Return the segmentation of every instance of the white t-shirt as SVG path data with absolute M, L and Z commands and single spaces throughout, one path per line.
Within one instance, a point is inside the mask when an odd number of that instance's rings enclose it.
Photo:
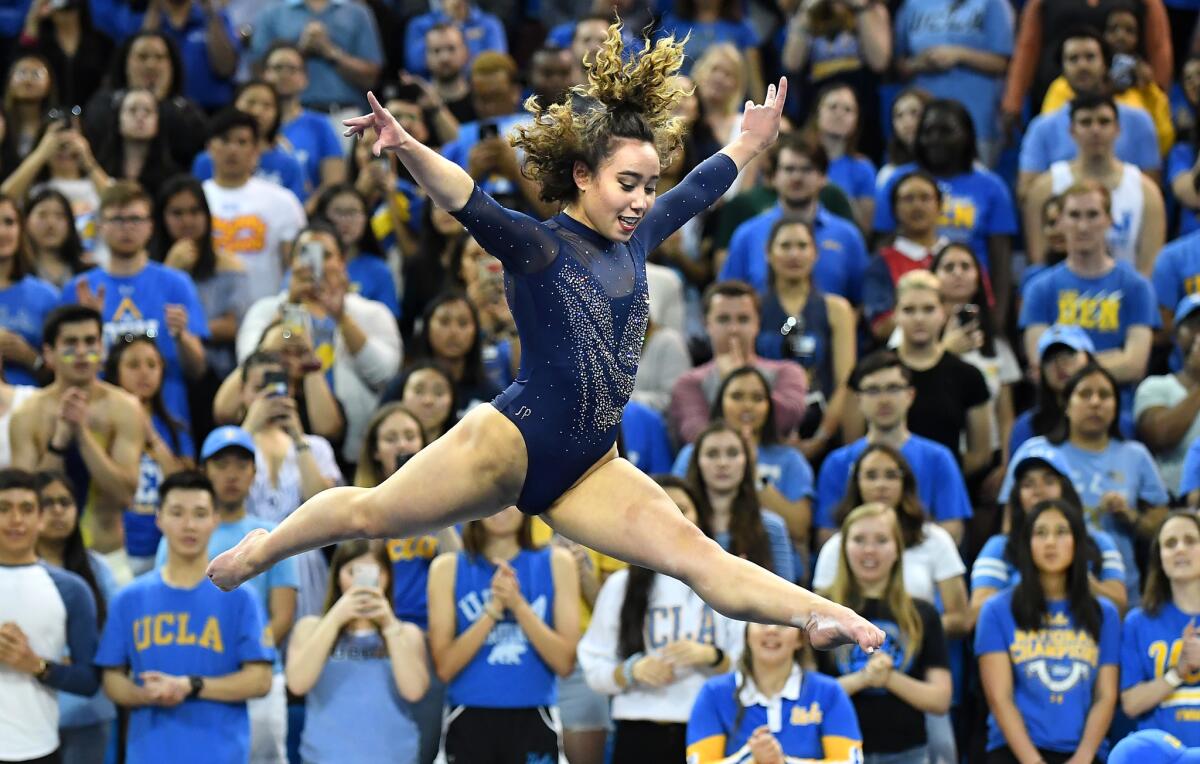
M 1187 389 L 1180 383 L 1174 374 L 1149 376 L 1139 384 L 1134 397 L 1133 412 L 1135 423 L 1147 409 L 1157 407 L 1173 407 L 1182 401 L 1187 395 Z M 1200 439 L 1200 417 L 1196 417 L 1191 423 L 1186 433 L 1173 450 L 1165 452 L 1154 452 L 1153 456 L 1168 490 L 1177 495 L 1179 493 L 1185 456 L 1190 444 Z
M 937 524 L 928 522 L 923 526 L 924 538 L 922 542 L 904 550 L 902 559 L 905 587 L 910 597 L 922 599 L 934 603 L 939 583 L 966 574 L 966 569 L 952 536 Z M 813 590 L 823 590 L 831 586 L 835 578 L 840 557 L 841 535 L 839 531 L 824 544 L 818 555 L 812 586 Z
M 0 467 L 11 467 L 11 443 L 9 429 L 12 413 L 38 388 L 24 385 L 14 385 L 12 401 L 7 411 L 0 418 Z
M 990 403 L 989 411 L 991 424 L 991 447 L 993 451 L 1001 447 L 999 425 L 997 415 L 997 400 L 1003 385 L 1015 384 L 1021 380 L 1023 373 L 1008 341 L 997 337 L 994 341 L 995 357 L 986 357 L 976 350 L 960 355 L 960 359 L 977 368 L 983 375 L 989 391 Z
M 251 301 L 276 294 L 282 289 L 284 268 L 281 245 L 294 239 L 307 222 L 306 214 L 298 199 L 286 188 L 253 176 L 245 185 L 238 189 L 221 188 L 213 179 L 204 181 L 203 186 L 213 220 L 213 242 L 216 249 L 240 255 L 246 266 L 246 277 Z

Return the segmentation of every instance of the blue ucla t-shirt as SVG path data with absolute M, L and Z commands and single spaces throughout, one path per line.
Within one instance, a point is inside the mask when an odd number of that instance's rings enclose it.
M 1187 295 L 1200 293 L 1200 233 L 1180 237 L 1166 245 L 1157 256 L 1152 273 L 1151 280 L 1156 297 L 1158 306 L 1173 314 L 1180 301 Z
M 144 449 L 140 459 L 138 484 L 135 493 L 133 507 L 124 511 L 123 518 L 126 552 L 133 557 L 148 557 L 154 555 L 159 546 L 161 535 L 156 523 L 156 512 L 159 506 L 159 489 L 165 477 L 161 465 Z M 176 433 L 159 415 L 152 415 L 152 422 L 158 435 L 176 455 L 194 460 L 195 454 L 194 444 L 187 427 L 180 425 Z
M 971 568 L 970 587 L 972 591 L 980 588 L 1003 589 L 1020 582 L 1020 573 L 1008 553 L 1009 536 L 1005 534 L 995 534 L 987 540 L 977 556 Z M 1124 561 L 1117 545 L 1110 534 L 1093 529 L 1088 529 L 1089 535 L 1099 551 L 1101 558 L 1098 568 L 1093 568 L 1090 572 L 1102 582 L 1113 580 L 1124 581 L 1126 576 Z
M 1171 602 L 1166 602 L 1155 616 L 1150 615 L 1141 608 L 1134 608 L 1126 617 L 1123 630 L 1121 654 L 1121 692 L 1139 684 L 1160 678 L 1172 667 L 1177 666 L 1183 643 L 1182 634 L 1189 623 L 1198 615 L 1185 613 Z M 1200 747 L 1200 671 L 1182 677 L 1185 682 L 1156 707 L 1135 720 L 1140 730 L 1158 729 L 1169 733 L 1189 747 Z
M 291 146 L 292 154 L 299 163 L 303 171 L 307 189 L 317 189 L 321 184 L 320 166 L 322 161 L 328 158 L 340 159 L 345 155 L 341 143 L 328 117 L 319 113 L 303 110 L 296 118 L 281 126 L 281 133 Z
M 1032 742 L 1040 749 L 1066 753 L 1076 750 L 1084 729 L 1100 667 L 1117 665 L 1120 659 L 1120 618 L 1114 605 L 1106 599 L 1099 598 L 1102 617 L 1099 642 L 1075 624 L 1066 600 L 1051 600 L 1046 603 L 1047 611 L 1041 628 L 1035 631 L 1019 630 L 1012 615 L 1013 587 L 986 601 L 975 630 L 975 653 L 980 656 L 993 653 L 1006 653 L 1013 665 L 1013 700 L 1023 719 Z M 989 714 L 987 750 L 991 751 L 1006 746 L 1006 741 L 993 716 Z
M 822 291 L 840 295 L 856 305 L 860 302 L 862 281 L 869 259 L 865 243 L 861 234 L 854 224 L 818 207 L 813 229 L 818 251 L 818 257 L 812 273 L 813 283 Z M 727 256 L 719 276 L 720 280 L 739 279 L 747 282 L 761 292 L 766 292 L 768 277 L 767 249 L 771 230 L 775 222 L 783 216 L 783 208 L 778 204 L 738 226 L 731 239 Z
M 193 282 L 187 274 L 151 260 L 138 274 L 131 276 L 114 276 L 99 268 L 95 268 L 75 277 L 64 286 L 61 298 L 63 305 L 76 303 L 76 285 L 82 281 L 96 294 L 103 288 L 103 341 L 106 351 L 121 336 L 146 334 L 154 337 L 164 360 L 162 395 L 167 412 L 179 421 L 190 422 L 187 388 L 177 346 L 166 325 L 166 307 L 173 304 L 184 306 L 188 315 L 188 331 L 204 341 L 210 337 L 206 315 Z
M 393 609 L 400 620 L 416 624 L 423 630 L 428 629 L 428 606 L 427 597 L 429 569 L 434 558 L 441 553 L 437 536 L 430 534 L 421 536 L 387 540 L 386 548 L 392 566 Z
M 0 291 L 0 328 L 17 335 L 40 354 L 42 347 L 42 328 L 46 316 L 58 303 L 58 296 L 53 286 L 33 276 L 27 276 Z M 5 381 L 11 384 L 24 385 L 35 385 L 36 380 L 32 372 L 24 367 L 4 359 L 3 369 Z
M 630 400 L 625 407 L 620 427 L 620 432 L 623 450 L 622 455 L 644 473 L 651 475 L 670 471 L 672 463 L 672 450 L 666 424 L 661 414 L 652 408 L 635 400 Z
M 1190 139 L 1173 145 L 1167 156 L 1164 177 L 1168 189 L 1179 175 L 1189 171 L 1194 167 L 1196 160 L 1196 150 Z M 1179 236 L 1184 236 L 1200 229 L 1200 212 L 1177 204 L 1179 211 Z
M 288 189 L 303 203 L 307 198 L 306 180 L 303 168 L 297 158 L 285 150 L 277 146 L 272 146 L 260 154 L 259 163 L 254 175 L 262 179 Z M 213 177 L 213 166 L 211 156 L 206 150 L 197 155 L 193 163 L 192 174 L 197 180 L 204 181 Z
M 860 198 L 864 197 L 873 198 L 875 190 L 876 167 L 867 157 L 844 155 L 831 161 L 827 173 L 829 181 L 835 184 L 850 198 Z
M 1019 322 L 1021 329 L 1031 326 L 1060 324 L 1078 326 L 1089 335 L 1098 353 L 1123 347 L 1127 331 L 1134 326 L 1159 327 L 1161 322 L 1150 283 L 1127 263 L 1117 261 L 1106 275 L 1094 278 L 1075 275 L 1064 261 L 1045 270 L 1026 286 Z
M 988 241 L 992 236 L 1010 236 L 1018 233 L 1015 205 L 1008 189 L 1000 177 L 988 170 L 976 167 L 969 172 L 951 177 L 937 178 L 943 197 L 942 211 L 938 225 L 938 233 L 952 241 L 967 244 L 985 269 L 989 267 Z M 891 233 L 897 228 L 891 205 L 891 192 L 896 183 L 918 168 L 915 162 L 898 167 L 883 185 L 876 189 L 874 231 L 882 233 Z
M 238 671 L 247 663 L 274 661 L 275 650 L 258 604 L 248 589 L 238 589 L 228 593 L 221 592 L 206 578 L 190 590 L 169 586 L 157 570 L 136 578 L 112 600 L 94 663 L 103 668 L 127 669 L 135 682 L 144 671 L 156 671 L 179 676 L 221 677 Z M 172 708 L 149 706 L 131 709 L 126 757 L 128 764 L 161 762 L 167 751 L 173 764 L 248 761 L 251 730 L 245 702 L 231 703 L 189 699 Z

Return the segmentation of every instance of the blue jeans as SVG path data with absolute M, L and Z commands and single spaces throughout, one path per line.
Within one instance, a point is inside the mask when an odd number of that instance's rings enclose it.
M 113 722 L 99 722 L 91 725 L 60 728 L 60 752 L 63 764 L 94 764 L 105 761 L 110 731 L 113 727 Z

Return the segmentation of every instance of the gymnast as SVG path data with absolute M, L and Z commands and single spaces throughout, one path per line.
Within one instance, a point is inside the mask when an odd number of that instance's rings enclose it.
M 490 404 L 478 406 L 376 488 L 335 487 L 314 496 L 272 531 L 255 531 L 211 563 L 207 574 L 220 589 L 232 589 L 285 557 L 346 539 L 411 537 L 490 515 L 510 505 L 544 518 L 556 531 L 588 547 L 684 581 L 718 612 L 737 620 L 800 626 L 820 650 L 852 642 L 869 651 L 883 644 L 884 633 L 848 608 L 832 603 L 723 550 L 686 519 L 658 485 L 615 452 L 616 432 L 633 387 L 648 316 L 646 255 L 725 193 L 741 169 L 776 140 L 787 90 L 787 79 L 769 87 L 763 104 L 746 103 L 740 134 L 655 203 L 661 166 L 680 143 L 683 125 L 673 114 L 682 93 L 673 79 L 683 60 L 683 44 L 671 38 L 646 45 L 634 60 L 624 61 L 619 21 L 589 66 L 586 85 L 575 86 L 563 103 L 525 102 L 534 122 L 518 129 L 511 143 L 525 152 L 524 173 L 541 185 L 541 199 L 563 205 L 563 211 L 544 223 L 505 208 L 483 192 L 463 169 L 411 137 L 370 92 L 371 114 L 346 120 L 348 137 L 375 130 L 374 154 L 393 151 L 436 205 L 451 212 L 488 252 L 503 262 L 507 294 L 521 339 L 522 355 L 518 379 Z

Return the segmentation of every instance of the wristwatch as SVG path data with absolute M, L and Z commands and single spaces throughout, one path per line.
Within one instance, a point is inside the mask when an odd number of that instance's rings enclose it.
M 36 680 L 44 682 L 48 675 L 52 665 L 51 663 L 43 658 L 39 658 L 39 666 L 37 670 L 33 675 Z
M 189 699 L 197 698 L 204 687 L 205 683 L 204 678 L 200 676 L 192 675 L 189 679 L 191 690 L 188 696 Z

